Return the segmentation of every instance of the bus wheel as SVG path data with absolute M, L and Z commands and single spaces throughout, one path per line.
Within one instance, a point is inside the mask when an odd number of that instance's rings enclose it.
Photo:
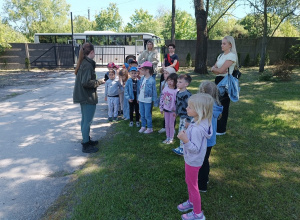
M 126 62 L 127 64 L 130 59 L 132 60 L 136 60 L 136 57 L 134 56 L 130 56 L 126 57 Z

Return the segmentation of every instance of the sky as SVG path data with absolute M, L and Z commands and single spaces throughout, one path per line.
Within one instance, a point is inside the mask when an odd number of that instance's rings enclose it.
M 88 17 L 88 9 L 90 9 L 90 16 L 91 20 L 94 20 L 95 15 L 99 13 L 102 9 L 106 10 L 108 7 L 110 2 L 116 3 L 123 21 L 124 27 L 130 20 L 130 16 L 134 13 L 135 9 L 143 8 L 143 10 L 148 10 L 148 12 L 154 16 L 158 15 L 158 10 L 162 9 L 171 11 L 172 7 L 172 0 L 150 0 L 146 1 L 142 0 L 109 0 L 105 1 L 101 0 L 87 0 L 83 1 L 77 0 L 66 0 L 67 3 L 71 5 L 70 10 L 73 14 L 73 18 L 78 15 Z M 176 0 L 176 8 L 181 10 L 185 10 L 193 16 L 194 14 L 193 0 Z M 241 18 L 245 16 L 245 10 L 247 10 L 247 7 L 241 6 L 235 11 L 235 15 L 237 18 Z M 0 11 L 3 15 L 2 5 L 3 7 L 4 0 L 0 0 Z

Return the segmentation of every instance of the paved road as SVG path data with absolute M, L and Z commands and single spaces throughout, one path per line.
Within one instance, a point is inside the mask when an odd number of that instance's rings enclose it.
M 1 220 L 29 220 L 39 219 L 46 210 L 58 197 L 70 178 L 67 174 L 70 174 L 80 167 L 87 159 L 88 155 L 81 152 L 81 142 L 80 123 L 81 115 L 79 105 L 73 104 L 72 95 L 75 77 L 71 72 L 60 76 L 41 86 L 32 87 L 23 94 L 0 102 L 0 217 Z M 98 139 L 104 136 L 109 125 L 106 121 L 107 117 L 107 108 L 104 102 L 104 84 L 98 88 L 99 101 L 95 116 L 91 135 L 94 139 Z M 97 69 L 97 74 L 99 78 L 103 78 L 104 73 L 104 69 Z

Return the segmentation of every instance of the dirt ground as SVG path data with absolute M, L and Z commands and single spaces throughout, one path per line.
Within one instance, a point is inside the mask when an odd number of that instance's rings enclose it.
M 75 69 L 43 70 L 37 69 L 39 70 L 23 71 L 8 71 L 0 70 L 0 102 L 7 99 L 30 91 L 35 88 L 39 85 L 44 85 L 50 82 L 54 79 L 63 75 L 68 74 L 73 74 Z

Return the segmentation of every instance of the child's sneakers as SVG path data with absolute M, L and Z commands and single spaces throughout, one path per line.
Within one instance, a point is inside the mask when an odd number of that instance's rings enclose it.
M 191 201 L 188 200 L 187 201 L 177 206 L 178 210 L 182 212 L 189 211 L 187 210 L 193 209 L 193 204 L 189 202 Z
M 162 143 L 167 144 L 169 140 L 169 138 L 167 138 L 167 139 L 162 142 Z
M 136 127 L 140 127 L 140 122 L 136 122 Z
M 109 117 L 108 120 L 110 122 L 112 122 L 113 118 L 112 120 L 112 117 Z
M 165 144 L 172 144 L 174 141 L 171 137 L 168 142 Z
M 130 121 L 129 126 L 129 127 L 133 127 L 133 121 Z
M 163 128 L 159 130 L 158 133 L 163 133 L 167 130 L 164 128 Z
M 205 220 L 205 215 L 204 217 L 203 211 L 199 214 L 195 214 L 193 211 L 185 214 L 184 214 L 181 216 L 182 220 Z
M 137 132 L 141 133 L 145 133 L 143 132 L 147 129 L 145 127 L 141 127 L 141 129 Z
M 174 149 L 171 150 L 178 155 L 182 156 L 183 154 L 183 148 L 179 147 L 178 147 Z
M 151 128 L 149 128 L 143 132 L 146 134 L 149 134 L 153 132 L 153 129 Z

